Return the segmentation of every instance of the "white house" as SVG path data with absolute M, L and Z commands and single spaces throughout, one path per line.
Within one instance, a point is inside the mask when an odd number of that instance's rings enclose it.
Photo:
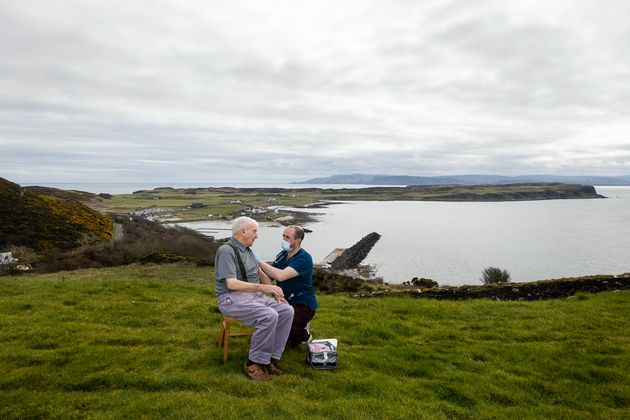
M 255 207 L 253 207 L 249 209 L 246 211 L 250 213 L 248 214 L 263 214 L 267 213 L 267 210 L 263 208 Z
M 0 255 L 0 264 L 9 264 L 13 262 L 12 253 L 13 252 L 1 252 Z

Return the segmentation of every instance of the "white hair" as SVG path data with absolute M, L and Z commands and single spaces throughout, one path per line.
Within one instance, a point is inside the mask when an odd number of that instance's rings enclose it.
M 246 216 L 243 216 L 233 220 L 232 225 L 232 232 L 234 236 L 238 231 L 239 231 L 249 225 L 254 225 L 258 228 L 258 222 L 255 220 L 251 218 Z

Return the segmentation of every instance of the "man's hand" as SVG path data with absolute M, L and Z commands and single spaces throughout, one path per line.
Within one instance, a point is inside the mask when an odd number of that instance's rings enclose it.
M 263 292 L 272 294 L 277 302 L 280 303 L 287 303 L 287 302 L 284 298 L 284 294 L 282 289 L 278 286 L 269 284 L 261 284 Z
M 265 293 L 272 294 L 275 300 L 279 303 L 288 303 L 284 297 L 284 294 L 281 288 L 278 286 L 270 284 L 258 283 L 251 283 L 236 279 L 237 278 L 226 278 L 226 284 L 229 289 L 233 291 L 252 292 L 261 292 Z M 269 281 L 268 277 L 266 281 Z

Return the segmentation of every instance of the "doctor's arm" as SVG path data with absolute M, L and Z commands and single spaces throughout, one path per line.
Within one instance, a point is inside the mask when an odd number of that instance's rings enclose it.
M 298 276 L 298 272 L 292 267 L 288 267 L 281 269 L 274 267 L 262 260 L 259 261 L 259 266 L 265 274 L 279 282 L 285 281 L 293 278 Z

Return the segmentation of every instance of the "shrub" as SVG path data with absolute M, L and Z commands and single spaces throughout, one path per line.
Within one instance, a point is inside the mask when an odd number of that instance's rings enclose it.
M 313 286 L 316 291 L 326 293 L 351 292 L 356 292 L 366 289 L 367 282 L 361 279 L 319 268 L 315 268 L 313 272 Z
M 116 221 L 122 225 L 123 236 L 122 240 L 86 245 L 69 251 L 51 250 L 43 253 L 41 260 L 36 267 L 38 272 L 51 272 L 89 268 L 124 265 L 137 262 L 145 262 L 166 263 L 187 261 L 202 265 L 213 265 L 215 254 L 219 244 L 213 240 L 204 236 L 193 230 L 179 227 L 171 228 L 141 218 L 115 217 Z
M 410 284 L 416 287 L 429 288 L 435 288 L 439 287 L 439 284 L 435 281 L 431 279 L 427 278 L 422 278 L 414 277 L 410 282 Z
M 37 251 L 56 250 L 69 250 L 81 245 L 111 240 L 112 222 L 110 217 L 102 214 L 90 208 L 73 198 L 61 198 L 51 195 L 42 195 L 0 178 L 0 213 L 3 217 L 0 226 L 0 248 L 5 248 L 11 246 L 23 246 Z
M 505 283 L 510 281 L 510 274 L 506 270 L 502 270 L 496 267 L 488 267 L 482 271 L 482 276 L 481 281 L 485 284 Z

